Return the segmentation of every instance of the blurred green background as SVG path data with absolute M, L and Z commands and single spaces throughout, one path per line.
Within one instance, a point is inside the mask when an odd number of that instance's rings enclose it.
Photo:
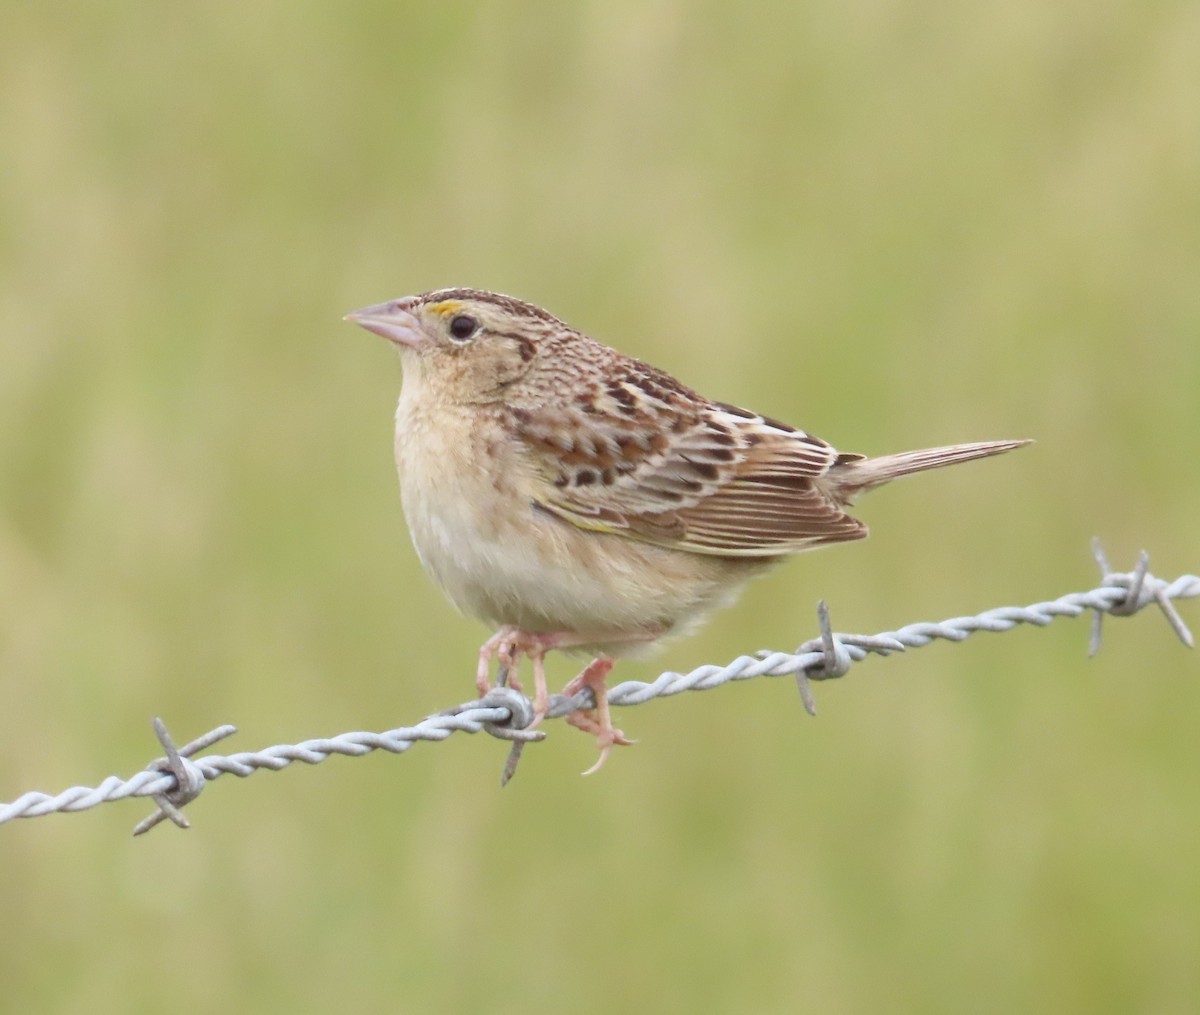
M 839 630 L 871 631 L 1092 587 L 1091 535 L 1125 567 L 1145 545 L 1162 575 L 1200 570 L 1200 69 L 1200 7 L 1193 3 L 621 3 L 9 4 L 0 33 L 0 800 L 134 772 L 156 753 L 148 717 L 161 713 L 181 741 L 228 720 L 242 727 L 228 751 L 407 723 L 468 697 L 482 627 L 455 615 L 422 575 L 405 532 L 391 460 L 391 415 L 401 373 L 387 344 L 338 320 L 346 309 L 427 288 L 469 284 L 519 294 L 711 395 L 796 422 L 848 450 L 877 453 L 964 439 L 1036 436 L 1033 450 L 892 487 L 861 506 L 874 538 L 802 558 L 756 584 L 702 633 L 616 675 L 641 679 L 811 637 L 822 595 Z M 506 746 L 484 736 L 216 785 L 189 809 L 195 828 L 128 840 L 144 801 L 0 827 L 0 1009 L 13 1012 L 448 1011 L 1194 1012 L 1200 1002 L 1200 665 L 1151 614 L 1108 624 L 1105 651 L 1087 661 L 1084 619 L 870 663 L 817 690 L 820 719 L 806 718 L 790 681 L 763 681 L 650 704 L 617 717 L 640 742 L 584 781 L 592 742 L 558 723 L 503 793 L 496 785 Z

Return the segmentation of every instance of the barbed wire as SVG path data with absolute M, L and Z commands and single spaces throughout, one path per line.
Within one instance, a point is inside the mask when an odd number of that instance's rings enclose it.
M 875 635 L 834 634 L 825 602 L 818 604 L 820 636 L 805 642 L 792 653 L 768 651 L 738 657 L 725 666 L 703 665 L 687 673 L 665 672 L 652 682 L 626 681 L 608 691 L 611 706 L 630 706 L 692 690 L 709 690 L 727 683 L 762 677 L 794 676 L 806 711 L 816 713 L 810 682 L 838 678 L 870 654 L 886 656 L 940 640 L 961 642 L 977 631 L 1005 632 L 1025 623 L 1043 627 L 1059 617 L 1075 617 L 1089 610 L 1093 615 L 1089 651 L 1093 657 L 1099 649 L 1103 615 L 1130 616 L 1151 604 L 1158 606 L 1183 644 L 1194 647 L 1193 637 L 1172 601 L 1200 596 L 1200 577 L 1188 574 L 1169 582 L 1150 574 L 1145 551 L 1132 573 L 1113 572 L 1097 540 L 1092 548 L 1103 577 L 1099 587 L 1022 607 L 1001 607 L 936 623 L 920 622 Z M 75 786 L 55 795 L 29 791 L 7 805 L 0 802 L 0 823 L 59 812 L 74 812 L 130 797 L 150 797 L 158 809 L 134 828 L 138 836 L 168 818 L 181 828 L 190 826 L 181 809 L 197 797 L 206 785 L 225 773 L 245 778 L 261 770 L 280 770 L 295 762 L 315 765 L 334 755 L 357 757 L 379 750 L 400 754 L 421 741 L 442 741 L 459 732 L 483 732 L 514 742 L 500 781 L 504 785 L 512 776 L 525 744 L 545 738 L 545 730 L 529 728 L 535 717 L 532 703 L 522 694 L 506 685 L 504 670 L 496 687 L 482 697 L 432 715 L 413 726 L 378 732 L 356 732 L 229 755 L 191 756 L 236 732 L 235 726 L 223 725 L 178 749 L 163 723 L 156 718 L 153 726 L 166 754 L 129 779 L 110 776 L 94 788 Z M 572 696 L 552 695 L 546 718 L 556 718 L 596 706 L 591 690 L 585 689 Z

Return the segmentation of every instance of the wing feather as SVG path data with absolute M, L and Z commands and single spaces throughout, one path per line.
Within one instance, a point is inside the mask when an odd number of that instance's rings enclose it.
M 729 556 L 776 556 L 820 544 L 865 537 L 867 527 L 845 513 L 820 481 L 839 454 L 819 438 L 739 408 L 709 402 L 643 363 L 624 376 L 577 399 L 573 408 L 513 409 L 513 426 L 547 483 L 537 506 L 581 528 L 619 534 L 693 552 Z

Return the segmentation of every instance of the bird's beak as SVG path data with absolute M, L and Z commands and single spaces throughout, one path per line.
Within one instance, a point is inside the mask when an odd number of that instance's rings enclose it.
M 399 345 L 415 349 L 427 343 L 429 339 L 422 329 L 416 316 L 410 311 L 416 300 L 410 296 L 363 308 L 346 314 L 342 319 L 354 323 Z

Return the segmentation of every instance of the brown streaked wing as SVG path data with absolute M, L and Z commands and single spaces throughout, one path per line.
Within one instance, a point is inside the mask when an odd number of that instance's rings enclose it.
M 737 556 L 774 556 L 825 543 L 865 537 L 866 527 L 845 513 L 816 482 L 837 458 L 837 452 L 822 440 L 740 409 L 709 403 L 681 386 L 632 374 L 581 395 L 573 408 L 520 413 L 514 425 L 550 483 L 541 507 L 585 529 L 621 534 L 697 553 Z
M 798 551 L 818 544 L 857 539 L 867 535 L 867 527 L 844 512 L 817 482 L 837 458 L 837 452 L 824 441 L 775 421 L 759 418 L 749 419 L 731 414 L 748 446 L 732 478 L 712 496 L 681 513 L 687 532 L 683 545 L 695 551 L 734 555 L 759 556 Z

